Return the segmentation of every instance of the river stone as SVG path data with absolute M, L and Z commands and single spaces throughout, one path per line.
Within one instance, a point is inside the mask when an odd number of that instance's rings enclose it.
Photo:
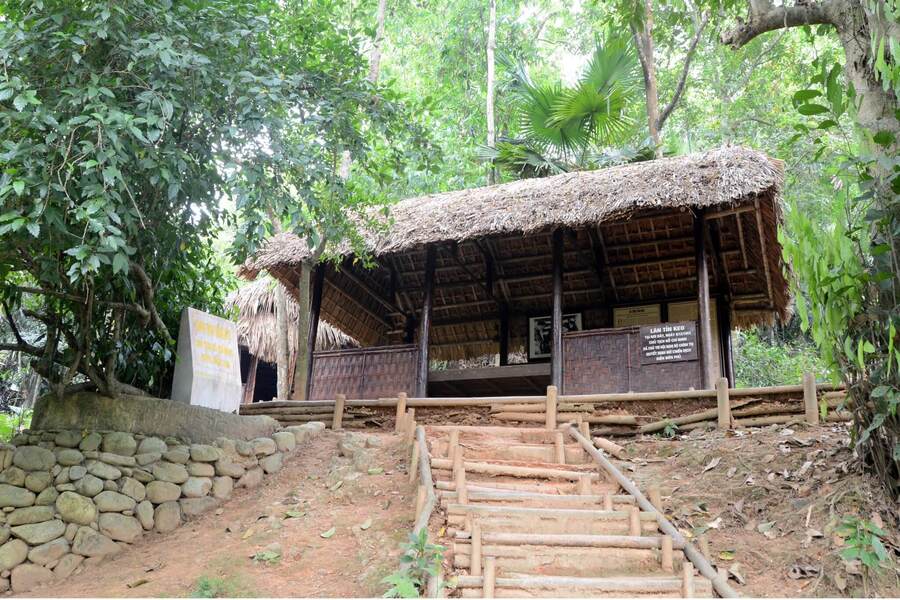
M 215 468 L 213 464 L 207 463 L 191 462 L 187 464 L 187 469 L 190 476 L 195 477 L 211 477 L 215 475 Z
M 77 465 L 69 467 L 69 479 L 72 481 L 76 481 L 84 477 L 87 472 L 86 467 L 80 465 Z
M 136 460 L 134 456 L 127 456 L 106 452 L 100 452 L 97 458 L 103 462 L 109 464 L 119 467 L 131 467 L 136 466 Z
M 137 504 L 135 511 L 136 516 L 145 530 L 151 530 L 154 525 L 154 511 L 152 503 L 148 500 L 145 500 Z
M 103 452 L 111 453 L 129 457 L 134 455 L 137 448 L 137 443 L 132 434 L 123 432 L 112 432 L 103 436 L 101 448 Z
M 76 487 L 73 483 L 66 483 L 64 484 L 55 485 L 55 489 L 59 492 L 70 491 L 75 491 Z
M 304 428 L 300 426 L 289 426 L 284 428 L 284 431 L 291 433 L 295 437 L 295 441 L 297 445 L 299 445 L 305 442 L 309 434 L 309 430 Z
M 189 477 L 187 470 L 183 464 L 178 464 L 170 462 L 159 462 L 153 466 L 152 472 L 154 477 L 158 480 L 179 484 L 184 483 Z
M 274 454 L 277 450 L 275 442 L 272 438 L 264 437 L 254 439 L 250 442 L 252 446 L 254 455 L 258 456 L 270 455 Z
M 71 448 L 66 448 L 58 451 L 57 456 L 57 461 L 64 466 L 68 466 L 79 465 L 84 459 L 84 455 L 79 450 Z
M 15 486 L 22 487 L 24 484 L 25 479 L 27 475 L 23 470 L 15 466 L 11 466 L 0 473 L 0 483 L 4 483 Z
M 142 483 L 133 478 L 128 477 L 123 479 L 121 482 L 120 489 L 121 493 L 122 493 L 138 502 L 142 501 L 146 496 L 146 488 Z
M 22 564 L 12 569 L 11 580 L 11 588 L 14 593 L 22 593 L 54 581 L 54 576 L 51 570 L 41 566 L 33 564 Z
M 153 481 L 146 485 L 146 496 L 154 505 L 177 500 L 181 495 L 181 487 L 173 483 L 162 481 Z
M 99 461 L 92 461 L 87 466 L 87 472 L 101 479 L 110 480 L 114 480 L 119 478 L 122 476 L 122 472 L 118 468 Z
M 250 442 L 243 440 L 235 440 L 235 448 L 238 455 L 243 456 L 249 456 L 253 454 L 253 446 Z
M 88 557 L 94 557 L 111 555 L 120 551 L 121 547 L 109 538 L 89 527 L 81 527 L 76 534 L 72 548 L 73 553 Z
M 53 506 L 60 493 L 53 487 L 49 487 L 41 492 L 37 497 L 34 503 L 39 506 Z
M 31 549 L 28 555 L 28 560 L 39 565 L 46 565 L 61 558 L 69 552 L 69 542 L 63 537 L 61 537 Z
M 36 497 L 34 493 L 25 489 L 7 484 L 0 484 L 0 506 L 5 507 L 24 507 L 33 505 Z
M 59 472 L 56 475 L 53 483 L 57 485 L 64 484 L 70 482 L 70 467 L 66 467 L 64 468 L 60 468 Z
M 226 458 L 218 460 L 215 464 L 215 474 L 221 476 L 227 476 L 233 478 L 240 478 L 245 473 L 245 468 L 241 465 L 231 461 Z
M 163 533 L 171 531 L 180 526 L 181 522 L 181 507 L 179 503 L 175 501 L 168 501 L 157 506 L 154 512 L 154 522 L 156 531 Z
M 10 528 L 6 525 L 2 525 L 0 528 L 0 544 L 6 543 L 9 539 L 11 535 Z
M 232 455 L 237 453 L 235 441 L 229 438 L 223 437 L 219 437 L 214 441 L 214 445 L 221 449 L 223 453 L 227 455 Z
M 178 464 L 186 464 L 190 459 L 190 449 L 186 446 L 175 446 L 163 454 L 163 458 L 167 461 Z
M 48 449 L 36 446 L 24 446 L 16 448 L 13 458 L 13 464 L 25 471 L 50 471 L 56 462 L 54 454 Z
M 135 500 L 121 493 L 114 491 L 106 490 L 97 495 L 93 500 L 97 508 L 101 513 L 106 512 L 120 512 L 128 510 L 133 510 L 136 504 Z
M 87 525 L 94 521 L 97 514 L 97 510 L 93 501 L 89 498 L 74 492 L 62 492 L 57 499 L 55 505 L 57 510 L 64 521 L 83 525 Z
M 25 561 L 29 550 L 28 545 L 23 541 L 18 539 L 14 539 L 0 546 L 0 569 L 4 570 L 8 570 Z
M 13 535 L 23 540 L 30 545 L 35 546 L 45 543 L 63 535 L 64 534 L 66 525 L 62 520 L 57 519 L 40 523 L 30 524 L 13 527 L 10 528 Z
M 102 491 L 104 486 L 103 481 L 91 474 L 86 474 L 75 483 L 75 489 L 81 494 L 88 497 L 94 497 Z
M 186 517 L 191 517 L 199 515 L 213 509 L 218 506 L 219 501 L 213 497 L 205 496 L 207 497 L 188 498 L 184 498 L 179 501 L 182 513 Z
M 57 433 L 54 438 L 54 443 L 58 446 L 65 448 L 77 448 L 82 439 L 82 434 L 78 431 L 64 430 Z
M 296 439 L 292 432 L 280 431 L 273 434 L 272 437 L 278 450 L 282 452 L 288 452 L 292 450 L 296 447 Z
M 319 421 L 312 421 L 300 426 L 309 429 L 313 436 L 313 437 L 326 429 L 326 423 Z
M 192 444 L 190 447 L 190 457 L 192 461 L 199 462 L 214 462 L 223 456 L 220 449 L 212 445 L 200 444 Z
M 100 446 L 102 441 L 102 437 L 99 433 L 93 432 L 84 437 L 79 444 L 79 448 L 82 452 L 89 451 L 96 451 Z
M 0 470 L 8 468 L 12 465 L 12 461 L 16 446 L 8 443 L 0 443 Z
M 155 453 L 162 454 L 168 451 L 168 446 L 162 439 L 155 437 L 147 437 L 142 439 L 137 449 L 137 454 L 142 454 Z
M 75 523 L 70 523 L 66 525 L 66 529 L 64 537 L 67 541 L 72 542 L 74 539 L 77 532 L 79 528 L 79 525 Z
M 143 529 L 138 520 L 132 517 L 116 513 L 105 513 L 100 516 L 99 523 L 100 532 L 114 540 L 132 543 L 143 535 Z
M 14 526 L 37 523 L 51 520 L 54 515 L 54 509 L 48 506 L 34 506 L 30 507 L 16 509 L 7 516 L 7 525 Z
M 106 491 L 118 491 L 118 486 L 116 481 L 110 480 L 105 480 L 103 483 L 103 489 Z
M 149 472 L 143 469 L 136 468 L 132 470 L 132 477 L 142 483 L 146 484 L 153 481 L 154 479 L 153 475 Z
M 25 485 L 26 488 L 35 493 L 39 493 L 48 488 L 53 481 L 53 477 L 49 472 L 41 471 L 39 472 L 31 472 L 26 476 Z
M 68 554 L 61 558 L 58 563 L 53 569 L 53 573 L 58 580 L 63 580 L 70 576 L 80 565 L 85 558 L 75 554 Z
M 159 461 L 162 457 L 162 453 L 156 452 L 152 452 L 148 453 L 141 453 L 134 456 L 137 465 L 141 466 L 145 466 L 152 463 Z
M 181 486 L 181 495 L 187 498 L 200 498 L 206 496 L 212 487 L 212 482 L 210 478 L 204 477 L 189 477 Z
M 274 474 L 281 470 L 283 465 L 283 454 L 279 452 L 261 459 L 260 460 L 260 466 L 266 474 Z
M 236 483 L 236 487 L 254 488 L 259 486 L 262 482 L 263 478 L 263 470 L 258 467 L 253 467 L 246 472 Z

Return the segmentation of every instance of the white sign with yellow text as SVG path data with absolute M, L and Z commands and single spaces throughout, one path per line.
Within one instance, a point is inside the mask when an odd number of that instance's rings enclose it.
M 235 412 L 239 409 L 242 390 L 236 324 L 228 320 L 188 307 L 182 314 L 171 400 L 216 409 L 226 412 Z

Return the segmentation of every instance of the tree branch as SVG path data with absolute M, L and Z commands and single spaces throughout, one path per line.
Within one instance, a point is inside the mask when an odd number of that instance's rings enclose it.
M 169 332 L 165 324 L 159 315 L 154 302 L 154 291 L 153 284 L 146 272 L 139 264 L 132 262 L 130 264 L 131 273 L 136 277 L 138 285 L 138 290 L 144 301 L 145 307 L 149 314 L 149 319 L 157 330 L 162 334 L 166 341 L 170 343 L 174 341 Z
M 722 33 L 720 39 L 722 43 L 737 49 L 742 47 L 761 34 L 775 30 L 806 25 L 820 24 L 835 25 L 831 9 L 832 0 L 827 0 L 822 2 L 813 2 L 788 6 L 775 6 L 769 2 L 757 2 L 751 1 L 751 9 L 748 22 L 739 21 L 736 27 Z
M 672 98 L 669 103 L 665 106 L 658 117 L 657 130 L 662 130 L 666 121 L 678 103 L 683 93 L 691 64 L 697 47 L 703 32 L 709 21 L 710 16 L 708 11 L 705 11 L 698 26 L 685 57 L 681 75 Z
M 41 349 L 28 343 L 22 336 L 12 316 L 12 314 L 8 306 L 4 300 L 0 304 L 3 308 L 6 319 L 9 324 L 13 334 L 21 350 L 27 354 L 36 355 L 40 355 Z

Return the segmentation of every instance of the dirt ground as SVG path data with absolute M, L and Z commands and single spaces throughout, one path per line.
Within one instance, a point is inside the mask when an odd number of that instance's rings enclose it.
M 213 597 L 236 596 L 282 597 L 294 596 L 343 597 L 381 596 L 387 587 L 380 581 L 399 566 L 400 544 L 411 529 L 414 499 L 409 496 L 406 469 L 407 454 L 397 448 L 394 436 L 373 433 L 384 445 L 374 449 L 373 469 L 354 480 L 329 472 L 350 462 L 338 456 L 338 436 L 327 431 L 295 452 L 279 475 L 269 478 L 256 490 L 237 490 L 231 499 L 215 512 L 189 522 L 170 534 L 149 534 L 138 544 L 99 565 L 90 566 L 64 582 L 36 589 L 27 596 L 46 597 Z
M 702 534 L 708 539 L 711 557 L 716 566 L 730 568 L 734 587 L 742 596 L 793 597 L 833 596 L 900 597 L 900 536 L 898 506 L 887 499 L 872 479 L 857 471 L 849 444 L 849 434 L 846 425 L 807 426 L 799 424 L 727 432 L 699 431 L 670 440 L 649 437 L 624 444 L 635 458 L 625 472 L 643 487 L 651 483 L 661 483 L 668 516 L 697 544 Z M 883 543 L 894 561 L 877 572 L 867 572 L 858 561 L 847 563 L 837 555 L 848 544 L 834 530 L 847 515 L 860 517 L 882 525 L 887 534 Z

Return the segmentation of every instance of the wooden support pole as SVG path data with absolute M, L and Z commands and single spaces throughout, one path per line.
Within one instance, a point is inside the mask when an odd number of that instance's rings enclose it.
M 419 484 L 417 487 L 416 503 L 415 508 L 415 521 L 418 521 L 426 500 L 427 494 L 426 488 L 423 484 Z
M 482 535 L 480 523 L 474 521 L 471 530 L 471 559 L 470 574 L 474 576 L 481 575 L 482 563 Z
M 584 476 L 578 480 L 578 494 L 586 496 L 591 494 L 591 481 L 590 477 Z
M 496 571 L 496 560 L 494 556 L 484 557 L 484 570 L 482 594 L 483 598 L 494 598 L 495 591 Z
M 555 384 L 547 387 L 545 418 L 546 428 L 549 430 L 555 430 L 557 426 L 557 414 L 558 388 Z
M 650 485 L 648 492 L 650 502 L 661 512 L 663 511 L 662 497 L 660 487 L 657 485 Z
M 603 510 L 609 511 L 613 510 L 613 492 L 606 492 L 603 498 Z
M 259 358 L 255 355 L 252 355 L 250 361 L 248 371 L 247 380 L 243 392 L 241 404 L 246 405 L 252 404 L 255 390 L 256 378 L 258 367 Z
M 704 209 L 696 209 L 694 223 L 694 238 L 698 287 L 698 315 L 701 365 L 701 379 L 704 390 L 713 388 L 714 377 L 711 372 L 713 361 L 713 352 L 710 311 L 709 280 L 707 257 L 708 251 L 706 241 L 706 223 Z
M 499 308 L 499 362 L 500 366 L 504 366 L 508 365 L 509 355 L 509 308 L 507 302 L 501 302 Z
M 468 504 L 468 492 L 466 484 L 466 480 L 465 465 L 462 447 L 458 448 L 454 458 L 454 465 L 453 470 L 457 495 L 457 504 Z
M 817 400 L 815 379 L 812 373 L 803 373 L 803 394 L 806 423 L 816 426 L 819 422 L 819 410 Z
M 590 438 L 590 423 L 586 421 L 581 420 L 578 425 L 580 432 L 586 437 Z
M 559 464 L 566 464 L 565 455 L 564 436 L 562 432 L 557 431 L 554 436 L 555 462 Z
M 403 421 L 406 412 L 407 396 L 405 392 L 400 392 L 397 398 L 395 422 L 395 432 L 400 434 L 403 430 Z
M 661 566 L 662 570 L 669 573 L 674 572 L 673 553 L 673 540 L 670 536 L 666 535 L 661 537 Z
M 730 388 L 735 386 L 733 352 L 731 333 L 731 304 L 726 298 L 720 297 L 717 302 L 717 319 L 719 326 L 719 333 L 721 349 L 721 356 L 724 376 L 728 379 Z
M 621 460 L 626 460 L 625 450 L 623 447 L 609 440 L 602 437 L 594 437 L 593 441 L 596 447 Z M 590 439 L 589 436 L 585 435 L 586 438 Z M 583 431 L 581 435 L 584 435 Z
M 407 444 L 412 444 L 414 440 L 416 424 L 415 419 L 415 409 L 411 408 L 407 410 L 405 419 L 403 435 L 404 442 Z
M 562 389 L 563 383 L 562 360 L 562 348 L 563 282 L 563 242 L 564 238 L 562 229 L 556 229 L 552 235 L 553 289 L 552 293 L 551 338 L 551 384 L 558 389 Z
M 717 409 L 718 429 L 728 430 L 731 426 L 731 413 L 729 393 L 728 380 L 723 377 L 716 380 L 717 404 Z
M 419 452 L 419 445 L 414 443 L 412 446 L 412 451 L 409 469 L 409 482 L 412 483 L 416 480 L 419 471 L 418 464 L 420 459 Z
M 420 398 L 427 397 L 427 390 L 429 366 L 429 340 L 432 317 L 434 282 L 435 277 L 436 249 L 434 245 L 427 245 L 425 252 L 425 266 L 423 303 L 419 327 L 418 356 L 416 386 L 416 395 Z
M 334 408 L 332 426 L 333 430 L 337 431 L 342 429 L 342 425 L 344 409 L 346 398 L 345 394 L 337 394 Z
M 450 433 L 448 447 L 448 451 L 447 458 L 452 462 L 450 463 L 455 464 L 455 456 L 459 446 L 459 435 L 460 433 L 458 429 L 453 429 Z
M 629 535 L 634 536 L 641 536 L 640 508 L 636 506 L 631 506 L 629 513 Z
M 694 569 L 693 565 L 690 561 L 686 560 L 683 563 L 682 586 L 682 597 L 687 598 L 694 598 Z
M 315 349 L 317 338 L 324 283 L 325 269 L 324 265 L 320 265 L 315 268 L 313 277 L 311 294 L 310 299 L 310 314 L 309 327 L 307 341 L 307 353 L 306 376 L 304 397 L 295 399 L 310 400 L 313 382 L 314 360 Z

